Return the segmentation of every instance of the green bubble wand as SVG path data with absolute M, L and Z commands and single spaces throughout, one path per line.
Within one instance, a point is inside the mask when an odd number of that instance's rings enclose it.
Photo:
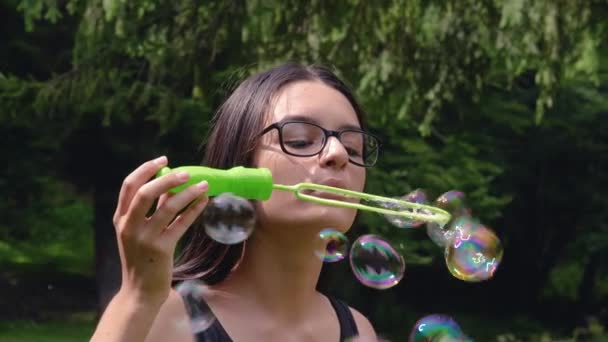
M 311 183 L 300 183 L 292 186 L 273 183 L 271 171 L 266 168 L 247 168 L 240 166 L 226 170 L 200 166 L 182 166 L 174 168 L 164 167 L 155 175 L 159 177 L 176 172 L 187 172 L 190 176 L 187 182 L 170 190 L 171 193 L 176 193 L 192 185 L 205 180 L 209 185 L 208 196 L 216 196 L 223 193 L 230 193 L 251 200 L 267 200 L 274 190 L 292 192 L 298 199 L 323 205 L 362 210 L 387 215 L 402 217 L 410 220 L 432 222 L 443 226 L 450 220 L 451 215 L 442 209 L 423 204 L 411 202 L 323 185 Z M 344 197 L 362 200 L 368 203 L 381 204 L 386 207 L 379 207 L 357 203 L 317 197 L 301 192 L 307 190 L 320 191 L 339 195 Z

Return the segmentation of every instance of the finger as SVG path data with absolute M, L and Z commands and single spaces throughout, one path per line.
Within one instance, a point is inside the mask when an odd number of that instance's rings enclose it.
M 161 195 L 157 203 L 156 209 L 160 208 L 166 201 L 167 199 L 172 197 L 175 194 L 171 193 L 166 193 Z
M 167 165 L 167 159 L 165 155 L 160 157 L 146 162 L 142 164 L 125 178 L 124 180 L 119 194 L 118 203 L 115 216 L 123 216 L 127 213 L 134 195 L 142 185 L 146 183 L 158 170 Z
M 162 194 L 166 193 L 171 189 L 180 185 L 188 181 L 189 177 L 188 172 L 178 172 L 176 173 L 171 173 L 151 181 L 141 186 L 135 194 L 128 210 L 127 219 L 129 223 L 137 225 L 146 219 L 146 215 L 152 206 L 155 200 L 159 198 Z
M 206 181 L 204 181 L 193 185 L 169 199 L 155 212 L 150 221 L 152 225 L 158 229 L 157 234 L 163 231 L 174 219 L 179 212 L 184 210 L 187 206 L 208 190 L 208 185 Z
M 183 212 L 178 216 L 175 219 L 167 228 L 164 232 L 171 242 L 175 244 L 180 239 L 201 213 L 206 207 L 209 201 L 208 197 L 205 193 L 202 197 L 200 197 L 194 202 Z

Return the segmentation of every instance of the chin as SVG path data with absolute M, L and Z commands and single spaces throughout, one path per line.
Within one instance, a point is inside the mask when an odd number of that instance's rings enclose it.
M 291 198 L 277 199 L 264 203 L 259 203 L 256 209 L 258 214 L 280 226 L 291 227 L 311 227 L 316 230 L 331 228 L 338 230 L 344 233 L 349 230 L 354 222 L 357 210 L 353 209 L 327 206 Z
M 356 211 L 353 209 L 322 206 L 314 204 L 309 210 L 302 210 L 298 216 L 291 219 L 293 220 L 297 220 L 301 222 L 306 222 L 310 224 L 310 226 L 320 229 L 331 228 L 338 230 L 344 233 L 349 230 L 354 222 Z

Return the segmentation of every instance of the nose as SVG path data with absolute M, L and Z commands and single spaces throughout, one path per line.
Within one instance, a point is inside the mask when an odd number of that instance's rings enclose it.
M 348 164 L 349 157 L 348 153 L 342 143 L 334 136 L 330 136 L 323 150 L 320 154 L 320 161 L 322 165 L 329 167 L 333 167 L 342 168 Z

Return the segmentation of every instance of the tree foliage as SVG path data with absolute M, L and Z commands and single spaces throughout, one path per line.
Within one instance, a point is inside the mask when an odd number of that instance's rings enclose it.
M 340 1 L 262 0 L 243 1 L 145 0 L 65 1 L 23 0 L 5 2 L 2 6 L 9 19 L 2 29 L 7 48 L 0 63 L 0 129 L 5 140 L 1 152 L 14 161 L 0 176 L 2 193 L 12 194 L 0 203 L 5 229 L 0 239 L 14 238 L 25 225 L 22 213 L 58 203 L 42 195 L 57 185 L 70 188 L 74 196 L 92 196 L 96 231 L 108 231 L 114 197 L 123 175 L 148 156 L 167 152 L 174 163 L 194 163 L 201 159 L 197 150 L 215 108 L 242 77 L 287 60 L 328 64 L 356 90 L 368 114 L 372 130 L 384 138 L 384 148 L 380 164 L 368 174 L 368 192 L 398 196 L 422 186 L 434 197 L 449 189 L 464 189 L 475 214 L 497 231 L 506 248 L 504 269 L 486 291 L 508 291 L 515 287 L 524 293 L 519 301 L 503 302 L 506 307 L 533 303 L 533 311 L 552 301 L 581 299 L 580 312 L 596 312 L 596 303 L 606 303 L 605 257 L 601 252 L 608 244 L 605 209 L 608 204 L 601 191 L 607 162 L 607 30 L 608 2 L 604 0 L 575 1 L 557 0 Z M 381 217 L 363 216 L 359 229 L 379 232 L 396 241 L 409 263 L 445 273 L 441 253 L 418 231 L 401 231 L 391 228 Z M 411 295 L 397 291 L 384 295 L 385 303 L 402 297 L 423 308 Z M 393 313 L 378 313 L 388 330 L 399 310 Z M 563 278 L 579 279 L 566 289 L 559 286 Z M 357 301 L 363 290 L 353 287 L 348 294 Z M 421 282 L 444 279 L 437 275 L 421 275 Z M 449 288 L 461 294 L 472 290 L 451 284 Z M 35 207 L 35 198 L 47 198 Z

